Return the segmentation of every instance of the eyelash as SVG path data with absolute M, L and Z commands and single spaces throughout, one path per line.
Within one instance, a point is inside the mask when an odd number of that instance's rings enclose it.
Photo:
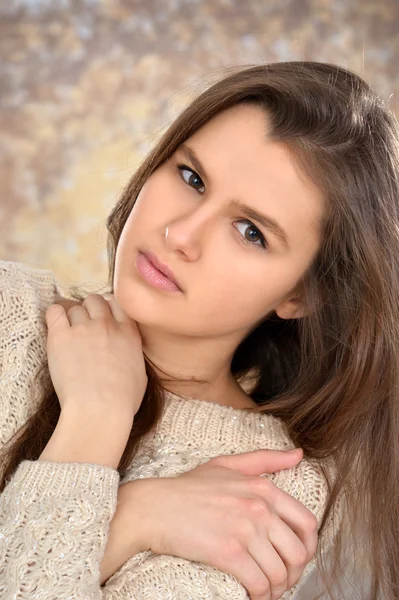
M 253 229 L 257 231 L 260 237 L 261 246 L 250 241 L 240 234 L 240 236 L 244 243 L 250 246 L 259 248 L 260 249 L 267 249 L 268 245 L 266 239 L 256 226 L 249 220 L 244 219 L 236 222 L 246 223 L 253 228 Z M 195 176 L 202 181 L 201 177 L 194 171 L 188 166 L 180 163 L 177 167 L 177 171 L 180 177 L 187 186 L 188 184 L 183 177 L 182 172 L 184 170 L 190 171 Z M 196 192 L 198 189 L 191 186 Z M 201 194 L 205 192 L 199 192 Z

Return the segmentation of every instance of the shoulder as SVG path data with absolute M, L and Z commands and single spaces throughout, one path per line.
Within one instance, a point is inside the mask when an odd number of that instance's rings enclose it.
M 8 311 L 13 312 L 28 312 L 47 303 L 51 304 L 55 293 L 58 288 L 53 271 L 32 267 L 22 263 L 9 261 L 0 261 L 0 304 L 1 316 Z M 27 301 L 23 306 L 19 299 Z M 10 299 L 13 298 L 13 306 L 11 306 Z
M 45 328 L 45 311 L 53 303 L 55 297 L 59 290 L 54 275 L 52 271 L 31 267 L 21 263 L 6 261 L 0 261 L 0 367 L 1 365 L 1 358 L 11 350 L 22 350 L 31 336 L 42 333 Z
M 331 458 L 322 460 L 305 457 L 294 467 L 276 472 L 267 476 L 276 486 L 295 498 L 305 506 L 317 518 L 318 528 L 321 525 L 330 495 L 330 487 L 336 477 L 336 467 L 334 462 Z M 283 449 L 281 446 L 275 449 Z
M 51 271 L 32 267 L 21 263 L 0 260 L 0 446 L 24 423 L 31 409 L 33 401 L 31 397 L 33 381 L 46 356 L 46 336 L 45 311 L 54 301 L 54 296 L 57 292 L 57 285 L 54 275 Z
M 34 267 L 22 263 L 9 261 L 0 261 L 0 338 L 3 345 L 5 340 L 10 340 L 10 335 L 13 330 L 23 328 L 33 331 L 42 329 L 45 324 L 45 311 L 55 301 L 55 297 L 63 290 L 56 281 L 53 271 Z

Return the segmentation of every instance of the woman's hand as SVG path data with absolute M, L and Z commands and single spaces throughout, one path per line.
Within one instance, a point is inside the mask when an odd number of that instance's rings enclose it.
M 101 580 L 105 580 L 129 557 L 140 551 L 149 550 L 158 554 L 172 555 L 210 565 L 235 576 L 247 590 L 251 600 L 277 600 L 298 581 L 306 565 L 315 554 L 317 545 L 317 521 L 314 515 L 298 501 L 278 488 L 267 478 L 259 475 L 294 467 L 303 457 L 300 449 L 293 453 L 280 451 L 260 450 L 241 454 L 217 457 L 177 477 L 142 479 L 126 483 L 119 487 L 116 521 L 118 531 L 123 532 L 124 543 L 118 547 L 120 552 L 126 552 L 128 535 L 131 539 L 130 552 L 117 564 L 111 560 L 110 550 L 117 552 L 117 535 L 112 537 L 113 548 L 107 547 L 102 568 L 107 574 Z
M 119 305 L 113 295 L 109 294 L 109 299 L 104 299 L 100 294 L 91 294 L 81 303 L 56 296 L 56 302 L 47 309 L 45 317 L 48 330 L 47 345 L 48 364 L 52 381 L 60 403 L 62 411 L 77 413 L 88 407 L 89 411 L 101 411 L 105 415 L 116 415 L 120 418 L 133 419 L 141 404 L 148 382 L 143 354 L 140 334 L 135 321 L 129 317 Z

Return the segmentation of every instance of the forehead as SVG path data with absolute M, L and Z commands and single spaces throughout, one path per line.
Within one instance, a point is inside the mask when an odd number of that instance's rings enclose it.
M 325 212 L 326 204 L 323 194 L 310 178 L 301 171 L 292 150 L 285 143 L 268 140 L 268 115 L 262 107 L 253 105 L 238 105 L 217 114 L 185 142 L 196 154 L 209 176 L 208 190 L 217 188 L 221 192 L 275 218 L 287 232 L 294 245 L 300 242 L 306 232 L 319 242 L 320 225 Z

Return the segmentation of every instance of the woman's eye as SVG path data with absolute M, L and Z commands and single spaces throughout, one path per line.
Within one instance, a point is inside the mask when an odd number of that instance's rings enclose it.
M 249 221 L 245 220 L 237 221 L 236 223 L 245 225 L 244 230 L 248 231 L 253 233 L 247 237 L 246 234 L 242 235 L 243 241 L 248 244 L 254 246 L 256 246 L 267 249 L 267 243 L 265 238 L 261 232 Z
M 177 168 L 179 172 L 180 175 L 185 182 L 192 187 L 197 190 L 200 188 L 196 187 L 197 184 L 194 182 L 200 182 L 199 187 L 204 187 L 202 180 L 198 174 L 194 171 L 185 165 L 178 165 Z M 186 179 L 186 178 L 183 174 L 184 170 L 190 173 L 191 175 Z M 204 192 L 199 192 L 202 193 Z

